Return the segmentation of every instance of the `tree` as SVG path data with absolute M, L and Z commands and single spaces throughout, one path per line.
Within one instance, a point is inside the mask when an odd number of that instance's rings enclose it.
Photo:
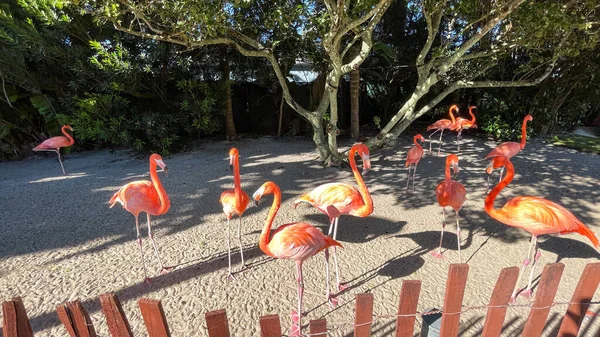
M 111 22 L 116 29 L 136 36 L 170 42 L 192 48 L 214 45 L 229 45 L 245 56 L 263 58 L 270 64 L 283 91 L 283 95 L 288 105 L 312 124 L 314 141 L 324 162 L 336 164 L 340 161 L 336 138 L 338 131 L 337 91 L 341 77 L 359 66 L 369 54 L 373 45 L 372 36 L 373 31 L 392 0 L 348 1 L 340 0 L 308 1 L 304 0 L 252 1 L 204 1 L 180 0 L 157 2 L 122 0 L 91 0 L 81 4 L 84 10 L 91 11 L 101 19 Z M 315 110 L 309 110 L 296 102 L 290 93 L 286 80 L 278 59 L 284 53 L 294 51 L 278 49 L 279 44 L 289 44 L 294 40 L 298 57 L 309 59 L 324 65 L 323 70 L 326 74 L 326 90 Z M 357 43 L 360 50 L 356 57 L 343 62 L 347 53 Z M 330 115 L 327 127 L 323 127 L 323 119 L 328 108 Z

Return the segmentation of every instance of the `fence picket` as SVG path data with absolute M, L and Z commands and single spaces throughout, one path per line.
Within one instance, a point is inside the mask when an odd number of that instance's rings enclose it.
M 309 332 L 311 336 L 312 337 L 327 337 L 327 323 L 326 319 L 320 319 L 318 320 L 311 320 L 309 323 Z
M 209 337 L 230 337 L 230 335 L 227 318 L 226 311 L 224 310 L 215 310 L 217 311 L 212 311 L 205 314 L 205 318 Z
M 15 308 L 16 312 L 17 324 L 17 332 L 20 337 L 33 337 L 33 332 L 23 303 L 21 297 L 16 297 L 12 298 Z
M 508 304 L 511 295 L 516 283 L 519 273 L 519 268 L 517 267 L 503 268 L 497 281 L 490 299 L 489 306 L 505 306 Z M 504 321 L 507 309 L 506 307 L 497 307 L 495 308 L 488 308 L 482 333 L 482 337 L 496 337 L 500 336 Z
M 373 294 L 371 293 L 356 294 L 355 318 L 354 337 L 370 337 L 371 333 L 371 329 L 373 317 Z
M 115 294 L 108 293 L 100 295 L 100 301 L 103 313 L 104 313 L 110 333 L 112 337 L 133 337 L 128 321 L 124 313 L 121 305 L 119 300 Z
M 271 315 L 261 316 L 259 321 L 261 329 L 261 337 L 280 337 L 282 336 L 280 320 L 279 315 L 275 314 Z
M 415 280 L 403 280 L 402 283 L 399 305 L 397 315 L 412 315 L 416 314 L 417 307 L 421 288 L 421 281 Z M 416 316 L 410 317 L 398 317 L 396 323 L 396 328 L 395 337 L 412 337 L 413 335 Z
M 97 336 L 90 318 L 88 314 L 82 306 L 80 302 L 78 301 L 68 302 L 61 304 L 56 307 L 57 313 L 60 320 L 63 324 L 71 337 L 95 337 Z
M 572 297 L 571 302 L 576 303 L 586 303 L 591 302 L 598 286 L 600 282 L 600 263 L 591 263 L 586 265 L 575 290 Z M 563 318 L 557 337 L 576 337 L 583 319 L 590 304 L 570 304 Z
M 440 333 L 440 337 L 454 337 L 458 336 L 458 332 L 460 320 L 460 314 L 458 314 L 461 310 L 468 273 L 469 268 L 468 264 L 451 264 L 449 269 L 445 295 L 444 299 L 444 303 Z
M 138 302 L 143 319 L 148 332 L 148 337 L 170 337 L 171 335 L 161 302 L 161 301 L 152 299 L 142 298 Z
M 18 337 L 17 318 L 17 314 L 14 301 L 6 301 L 2 303 L 3 323 L 3 337 Z
M 536 294 L 532 309 L 531 309 L 522 334 L 522 337 L 537 337 L 541 335 L 552 303 L 553 303 L 564 268 L 564 264 L 560 263 L 554 263 L 545 265 L 539 284 L 539 289 L 536 290 Z

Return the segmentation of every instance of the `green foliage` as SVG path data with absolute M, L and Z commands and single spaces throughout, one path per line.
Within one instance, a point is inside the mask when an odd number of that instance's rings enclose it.
M 600 139 L 580 136 L 555 136 L 553 139 L 553 143 L 556 145 L 562 146 L 579 150 L 580 151 L 598 154 L 600 154 Z

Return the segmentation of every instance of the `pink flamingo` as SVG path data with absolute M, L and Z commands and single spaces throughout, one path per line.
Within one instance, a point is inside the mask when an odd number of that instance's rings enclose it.
M 170 206 L 169 198 L 160 181 L 156 169 L 158 164 L 167 176 L 169 170 L 159 154 L 152 154 L 149 160 L 151 181 L 136 181 L 126 184 L 117 191 L 109 201 L 111 209 L 118 201 L 123 207 L 123 208 L 135 216 L 135 220 L 137 233 L 137 240 L 144 270 L 145 282 L 149 284 L 151 280 L 147 275 L 147 271 L 142 248 L 142 239 L 140 233 L 138 218 L 139 213 L 146 212 L 147 216 L 147 221 L 148 233 L 153 245 L 155 254 L 161 266 L 161 275 L 167 273 L 175 267 L 164 267 L 159 255 L 151 227 L 150 215 L 156 216 L 165 214 L 168 210 Z
M 444 130 L 448 129 L 452 129 L 455 123 L 455 118 L 452 112 L 454 110 L 457 114 L 459 110 L 457 105 L 452 105 L 449 110 L 449 113 L 451 120 L 445 119 L 441 119 L 437 121 L 433 124 L 427 127 L 427 131 L 435 129 L 435 131 L 429 135 L 429 152 L 431 153 L 432 149 L 431 148 L 431 137 L 439 131 L 441 131 L 440 136 L 439 142 L 438 155 L 440 154 L 442 143 L 442 138 Z
M 241 240 L 241 218 L 249 203 L 250 199 L 247 193 L 241 189 L 239 162 L 239 153 L 236 148 L 232 148 L 229 153 L 230 165 L 233 169 L 234 177 L 234 189 L 223 191 L 219 200 L 223 207 L 223 211 L 227 218 L 227 226 L 228 230 L 227 234 L 228 254 L 229 267 L 228 272 L 228 279 L 233 279 L 234 277 L 232 273 L 231 264 L 230 229 L 230 221 L 235 214 L 237 214 L 239 219 L 238 232 L 237 237 L 239 244 L 242 264 L 241 269 L 245 267 L 243 252 L 243 248 Z
M 335 306 L 337 302 L 330 294 L 328 259 L 328 247 L 332 247 L 343 246 L 341 244 L 328 236 L 324 235 L 320 230 L 307 223 L 291 223 L 280 226 L 270 234 L 273 221 L 280 207 L 281 201 L 281 192 L 279 188 L 275 183 L 268 181 L 261 186 L 253 195 L 256 205 L 264 195 L 271 194 L 275 196 L 264 227 L 260 235 L 259 242 L 259 247 L 265 254 L 277 259 L 290 259 L 296 261 L 297 277 L 298 304 L 297 311 L 292 311 L 292 331 L 291 336 L 300 336 L 301 331 L 302 302 L 304 287 L 302 269 L 302 265 L 305 260 L 325 249 L 327 297 L 328 302 Z
M 546 199 L 533 196 L 519 196 L 509 200 L 501 209 L 494 209 L 494 200 L 500 192 L 504 188 L 514 179 L 514 166 L 507 157 L 501 155 L 492 158 L 493 168 L 505 167 L 508 173 L 501 182 L 493 188 L 486 198 L 484 208 L 489 216 L 509 226 L 523 229 L 532 235 L 528 254 L 522 265 L 519 277 L 511 297 L 511 302 L 514 303 L 519 292 L 518 287 L 525 267 L 529 265 L 532 249 L 536 250 L 527 289 L 520 294 L 530 298 L 535 265 L 542 254 L 538 250 L 537 237 L 546 234 L 563 234 L 576 232 L 589 238 L 595 248 L 599 248 L 599 242 L 595 234 L 569 211 L 560 205 Z
M 415 145 L 411 148 L 409 150 L 407 154 L 407 158 L 405 167 L 409 168 L 407 183 L 407 191 L 409 188 L 410 175 L 411 165 L 415 164 L 414 165 L 413 176 L 413 186 L 412 190 L 414 190 L 414 184 L 416 173 L 417 164 L 421 160 L 423 153 L 423 148 L 417 142 L 419 139 L 421 142 L 425 141 L 424 137 L 420 134 L 414 136 L 413 141 Z
M 458 182 L 452 180 L 450 172 L 451 167 L 453 168 L 455 177 L 459 172 L 459 168 L 458 164 L 459 160 L 456 154 L 450 154 L 446 160 L 445 175 L 446 179 L 437 185 L 436 194 L 439 204 L 442 208 L 443 216 L 443 221 L 439 247 L 437 252 L 432 252 L 432 255 L 437 258 L 442 258 L 441 248 L 446 222 L 445 207 L 449 206 L 455 210 L 457 225 L 456 231 L 457 235 L 459 259 L 459 263 L 462 263 L 461 257 L 459 216 L 458 213 L 467 199 L 466 195 L 466 191 L 463 185 Z
M 60 148 L 72 146 L 74 144 L 74 140 L 72 136 L 66 132 L 67 128 L 73 132 L 73 128 L 69 125 L 65 125 L 61 128 L 61 132 L 65 135 L 63 136 L 57 136 L 49 138 L 44 141 L 33 149 L 35 151 L 52 151 L 57 153 L 60 164 L 64 175 L 66 175 L 62 161 L 60 153 Z
M 367 146 L 362 144 L 356 144 L 349 150 L 349 160 L 358 188 L 345 183 L 329 183 L 321 185 L 294 201 L 294 207 L 297 207 L 302 201 L 308 203 L 315 207 L 329 217 L 330 225 L 328 233 L 335 241 L 337 238 L 337 230 L 339 217 L 344 214 L 360 217 L 365 217 L 369 215 L 373 212 L 373 202 L 368 190 L 361 175 L 358 171 L 354 156 L 357 154 L 362 158 L 363 164 L 363 168 L 362 175 L 366 174 L 371 168 L 369 157 L 369 150 Z M 348 288 L 340 282 L 339 269 L 337 261 L 337 249 L 334 245 L 334 262 L 336 270 L 336 276 L 337 288 L 340 292 Z
M 523 120 L 522 125 L 522 135 L 520 143 L 514 142 L 505 142 L 499 145 L 490 152 L 485 158 L 486 159 L 492 158 L 498 156 L 504 156 L 510 159 L 520 152 L 524 148 L 526 144 L 527 135 L 526 130 L 528 121 L 532 121 L 533 119 L 531 115 L 526 115 Z M 487 181 L 486 194 L 489 189 L 489 177 L 493 171 L 492 167 L 494 163 L 490 163 L 485 171 L 488 173 Z M 500 180 L 501 182 L 504 170 L 503 166 L 500 173 Z
M 478 127 L 476 123 L 476 118 L 472 111 L 472 110 L 478 108 L 475 106 L 469 106 L 469 113 L 471 117 L 471 120 L 466 119 L 461 117 L 457 117 L 453 127 L 452 130 L 456 130 L 458 132 L 457 135 L 458 151 L 460 151 L 460 142 L 462 131 L 465 129 L 473 128 L 477 128 Z

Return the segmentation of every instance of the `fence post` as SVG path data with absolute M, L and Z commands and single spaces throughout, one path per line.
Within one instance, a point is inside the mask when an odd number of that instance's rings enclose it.
M 522 337 L 537 337 L 541 335 L 551 306 L 554 300 L 564 268 L 564 264 L 560 263 L 554 263 L 545 265 L 539 284 L 539 287 L 536 291 L 535 300 L 531 309 L 522 334 Z
M 56 307 L 57 313 L 60 320 L 63 324 L 71 337 L 95 337 L 97 336 L 90 318 L 88 314 L 82 306 L 79 300 L 68 302 L 61 304 Z
M 568 337 L 577 336 L 581 323 L 590 304 L 581 304 L 591 302 L 592 299 L 600 281 L 600 263 L 591 263 L 586 265 L 575 290 L 572 297 L 571 302 L 576 304 L 570 304 L 563 318 L 557 337 Z
M 400 298 L 398 310 L 398 315 L 412 315 L 414 316 L 401 317 L 397 317 L 395 337 L 413 337 L 414 325 L 416 318 L 416 311 L 421 288 L 421 281 L 415 280 L 403 280 L 402 282 Z
M 482 333 L 482 337 L 496 337 L 500 336 L 506 313 L 509 300 L 516 283 L 519 273 L 519 268 L 516 267 L 503 268 L 497 281 L 490 299 L 489 305 Z
M 205 318 L 209 337 L 230 337 L 230 335 L 226 313 L 226 311 L 222 309 L 223 310 L 218 310 L 209 312 L 205 314 Z
M 460 312 L 462 308 L 462 304 L 469 268 L 468 264 L 451 264 L 449 269 L 445 295 L 440 334 L 441 337 L 454 337 L 458 336 L 458 332 L 460 320 Z
M 32 329 L 23 303 L 21 297 L 15 297 L 10 301 L 6 301 L 2 304 L 3 318 L 4 319 L 3 326 L 3 337 L 33 337 Z
M 110 333 L 112 337 L 133 337 L 128 321 L 124 313 L 121 305 L 119 300 L 115 294 L 108 293 L 100 295 L 100 301 L 103 313 L 104 313 Z
M 355 318 L 354 337 L 371 337 L 371 329 L 373 317 L 373 293 L 364 293 L 356 295 Z
M 309 332 L 311 336 L 312 337 L 327 337 L 327 324 L 326 319 L 320 319 L 318 320 L 311 320 L 309 323 Z
M 281 327 L 279 315 L 275 314 L 271 315 L 268 315 L 260 317 L 261 337 L 281 337 L 282 335 L 281 331 Z
M 171 335 L 161 302 L 161 301 L 152 299 L 142 298 L 138 302 L 143 319 L 148 332 L 148 337 L 170 337 Z

